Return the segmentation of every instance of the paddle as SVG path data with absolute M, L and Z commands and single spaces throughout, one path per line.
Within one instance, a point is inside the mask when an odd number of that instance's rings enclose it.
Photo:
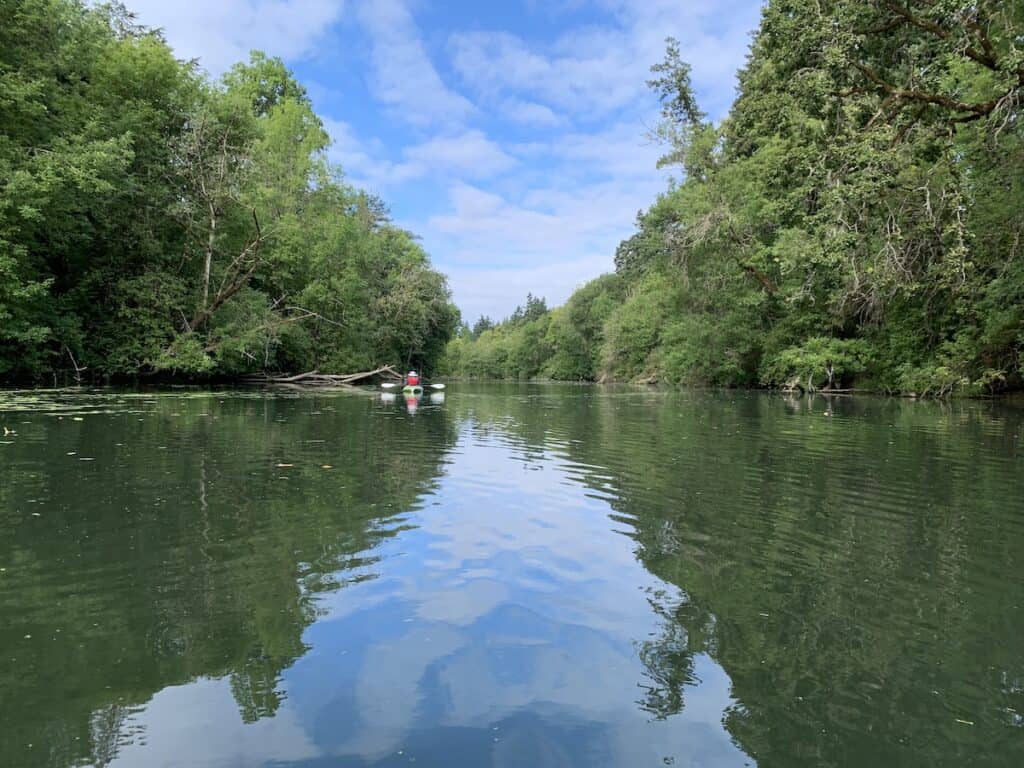
M 381 384 L 381 387 L 385 389 L 390 389 L 402 386 L 405 386 L 402 384 L 391 382 L 386 382 Z M 424 386 L 437 390 L 444 390 L 447 385 L 439 383 L 440 384 L 429 384 Z

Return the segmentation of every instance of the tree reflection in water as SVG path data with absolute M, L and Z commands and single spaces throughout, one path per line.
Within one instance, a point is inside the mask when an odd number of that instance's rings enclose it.
M 306 653 L 382 649 L 396 637 L 391 663 L 451 630 L 451 649 L 407 670 L 412 723 L 403 737 L 422 759 L 458 748 L 482 765 L 531 754 L 538 765 L 606 764 L 621 746 L 584 703 L 554 707 L 535 699 L 568 684 L 606 696 L 622 681 L 640 693 L 620 701 L 655 724 L 685 722 L 711 683 L 728 685 L 726 708 L 717 714 L 736 745 L 762 765 L 927 764 L 1013 764 L 1022 754 L 1024 590 L 1021 573 L 1021 410 L 1010 406 L 835 399 L 827 419 L 821 402 L 754 396 L 494 385 L 462 388 L 446 402 L 409 410 L 371 397 L 161 396 L 98 395 L 74 400 L 85 421 L 75 423 L 63 398 L 31 405 L 0 487 L 0 560 L 7 569 L 0 592 L 0 720 L 0 751 L 9 765 L 108 765 L 121 747 L 148 739 L 136 714 L 160 691 L 203 679 L 226 680 L 244 724 L 281 717 L 286 669 L 296 680 L 330 677 L 330 690 L 356 690 L 360 669 Z M 401 600 L 458 608 L 485 582 L 507 590 L 470 622 L 404 624 Z M 362 610 L 319 631 L 327 597 L 362 583 Z M 517 692 L 485 725 L 459 721 L 453 708 L 475 689 L 474 706 Z M 361 727 L 354 699 L 335 702 L 356 731 Z M 617 633 L 624 633 L 636 670 L 618 661 Z M 613 613 L 639 587 L 641 613 Z M 439 504 L 430 531 L 416 530 L 426 504 Z M 325 715 L 294 702 L 306 728 Z M 706 764 L 733 764 L 739 751 L 705 757 Z M 378 558 L 389 541 L 402 556 L 384 565 Z M 331 765 L 370 765 L 377 760 L 352 756 Z M 624 549 L 636 571 L 606 557 Z M 558 682 L 562 670 L 586 670 L 582 679 Z M 341 721 L 332 721 L 336 748 L 343 749 Z M 611 535 L 590 550 L 586 536 Z M 458 484 L 443 485 L 458 461 Z M 549 529 L 550 545 L 531 540 Z

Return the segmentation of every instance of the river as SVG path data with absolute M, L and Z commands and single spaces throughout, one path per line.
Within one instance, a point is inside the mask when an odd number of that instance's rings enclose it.
M 835 398 L 543 385 L 457 385 L 415 407 L 372 393 L 189 389 L 0 392 L 0 636 L 0 764 L 4 766 L 304 766 L 447 766 L 1016 766 L 1024 764 L 1024 404 Z

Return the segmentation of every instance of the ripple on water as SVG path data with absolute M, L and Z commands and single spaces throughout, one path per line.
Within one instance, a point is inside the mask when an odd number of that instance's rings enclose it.
M 610 388 L 463 385 L 450 387 L 445 401 L 409 407 L 403 400 L 333 393 L 56 391 L 3 394 L 0 423 L 17 420 L 17 433 L 0 455 L 0 661 L 0 738 L 3 764 L 34 764 L 26 743 L 47 744 L 53 765 L 246 764 L 459 765 L 748 765 L 1009 765 L 1024 762 L 1019 712 L 1024 712 L 1024 529 L 1021 408 L 988 404 L 914 404 L 877 398 L 813 399 Z

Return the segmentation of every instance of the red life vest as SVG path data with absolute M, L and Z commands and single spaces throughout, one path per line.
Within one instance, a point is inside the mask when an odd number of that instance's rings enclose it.
M 410 372 L 407 376 L 406 383 L 410 386 L 418 386 L 420 382 L 419 376 L 414 372 Z

